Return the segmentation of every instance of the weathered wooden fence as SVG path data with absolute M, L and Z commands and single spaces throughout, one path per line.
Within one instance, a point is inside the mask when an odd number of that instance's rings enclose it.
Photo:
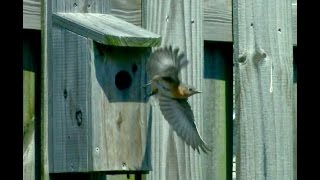
M 162 36 L 162 46 L 170 44 L 186 52 L 187 56 L 191 61 L 187 69 L 183 70 L 182 75 L 183 81 L 193 85 L 204 92 L 199 95 L 193 96 L 190 100 L 195 116 L 196 123 L 202 136 L 213 148 L 213 152 L 208 155 L 203 154 L 199 155 L 181 141 L 171 129 L 163 118 L 155 100 L 151 98 L 148 106 L 151 110 L 152 124 L 151 146 L 152 152 L 152 164 L 153 170 L 146 175 L 137 174 L 123 175 L 77 175 L 79 179 L 142 179 L 231 179 L 232 138 L 231 75 L 232 70 L 231 63 L 232 45 L 234 52 L 233 56 L 235 68 L 234 75 L 235 84 L 234 88 L 235 96 L 234 108 L 236 112 L 237 144 L 236 172 L 238 179 L 296 179 L 296 82 L 293 78 L 293 54 L 292 45 L 297 46 L 296 26 L 297 2 L 275 0 L 271 1 L 255 0 L 246 0 L 236 1 L 226 0 L 181 1 L 133 0 L 110 0 L 104 1 L 104 7 L 97 1 L 68 0 L 70 11 L 74 11 L 78 8 L 85 8 L 80 11 L 106 13 L 122 19 L 135 25 L 143 27 Z M 48 89 L 48 57 L 51 57 L 52 6 L 51 1 L 29 0 L 23 0 L 23 22 L 24 32 L 37 31 L 39 33 L 24 33 L 24 120 L 24 142 L 23 146 L 24 160 L 24 179 L 54 179 L 49 177 L 48 146 Z M 41 45 L 35 45 L 32 39 L 41 37 Z M 36 106 L 36 96 L 40 97 L 41 105 Z M 41 56 L 41 62 L 36 58 Z M 34 132 L 38 137 L 34 138 Z M 36 72 L 35 66 L 39 67 Z
M 294 136 L 295 112 L 294 105 L 293 60 L 292 21 L 292 4 L 290 0 L 277 0 L 273 1 L 253 0 L 240 0 L 234 2 L 234 43 L 235 47 L 234 56 L 234 61 L 236 65 L 235 78 L 236 76 L 235 92 L 236 99 L 235 103 L 236 117 L 238 129 L 237 168 L 237 179 L 241 180 L 262 179 L 283 180 L 288 179 L 295 179 L 294 159 L 295 157 Z
M 172 45 L 179 48 L 186 53 L 187 58 L 191 60 L 187 68 L 182 70 L 182 81 L 192 85 L 201 90 L 203 86 L 203 40 L 202 29 L 203 25 L 202 10 L 202 1 L 166 1 L 146 0 L 142 1 L 143 7 L 143 27 L 162 36 L 162 46 L 168 45 Z M 153 131 L 152 138 L 153 169 L 147 177 L 147 179 L 202 179 L 202 165 L 200 156 L 183 142 L 173 131 L 162 115 L 159 108 L 158 103 L 155 99 L 151 98 L 150 103 L 152 107 L 152 127 Z M 193 96 L 190 101 L 200 133 L 203 134 L 203 129 L 202 125 L 204 121 L 203 116 L 203 96 Z

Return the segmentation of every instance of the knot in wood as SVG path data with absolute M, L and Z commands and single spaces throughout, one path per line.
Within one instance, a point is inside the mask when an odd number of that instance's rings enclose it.
M 82 123 L 82 111 L 81 110 L 77 110 L 76 113 L 76 118 L 78 126 L 80 126 Z

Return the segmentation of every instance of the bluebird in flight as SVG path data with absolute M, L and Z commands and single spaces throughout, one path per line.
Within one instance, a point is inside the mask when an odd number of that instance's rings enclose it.
M 201 137 L 194 121 L 194 115 L 190 106 L 187 100 L 191 96 L 201 92 L 196 90 L 193 86 L 188 85 L 181 82 L 180 72 L 182 68 L 187 66 L 188 61 L 184 53 L 178 54 L 179 48 L 172 49 L 171 45 L 170 47 L 160 48 L 152 53 L 147 63 L 146 69 L 150 79 L 149 83 L 144 87 L 151 85 L 151 93 L 146 96 L 157 95 L 161 112 L 170 125 L 179 137 L 195 150 L 196 148 L 200 155 L 199 147 L 206 153 L 211 150 Z

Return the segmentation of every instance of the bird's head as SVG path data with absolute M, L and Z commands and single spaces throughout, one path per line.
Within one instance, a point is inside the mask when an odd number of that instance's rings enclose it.
M 196 88 L 192 86 L 188 85 L 180 85 L 180 88 L 179 86 L 181 93 L 182 94 L 187 97 L 189 97 L 195 94 L 200 93 L 202 92 L 197 90 L 196 89 Z

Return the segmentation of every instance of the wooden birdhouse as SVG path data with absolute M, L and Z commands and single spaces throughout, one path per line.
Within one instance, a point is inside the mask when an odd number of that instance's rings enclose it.
M 147 116 L 146 91 L 142 86 L 148 81 L 145 69 L 146 62 L 151 52 L 151 47 L 159 45 L 161 40 L 160 36 L 108 14 L 88 13 L 52 13 L 52 20 L 53 24 L 52 31 L 52 58 L 49 65 L 49 168 L 51 173 L 72 172 L 117 171 L 146 171 L 151 170 L 150 153 L 150 144 L 151 128 Z

